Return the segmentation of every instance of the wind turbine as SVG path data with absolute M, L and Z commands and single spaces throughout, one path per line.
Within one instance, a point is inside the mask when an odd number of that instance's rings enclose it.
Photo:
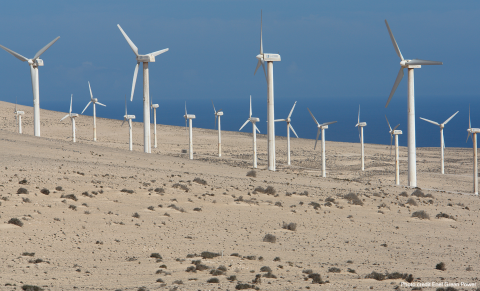
M 88 81 L 91 98 L 90 102 L 88 103 L 84 109 L 81 114 L 86 110 L 91 103 L 93 103 L 93 140 L 96 141 L 96 104 L 106 107 L 107 106 L 99 102 L 97 98 L 93 98 L 93 96 L 90 84 Z
M 212 101 L 212 105 L 214 110 L 215 118 L 215 126 L 218 118 L 218 156 L 221 157 L 221 123 L 220 121 L 222 115 L 223 117 L 223 112 L 221 108 L 219 111 L 216 111 L 215 106 L 214 108 L 213 99 Z
M 144 55 L 138 55 L 138 49 L 123 30 L 119 24 L 117 24 L 118 27 L 136 56 L 137 63 L 134 72 L 131 95 L 131 102 L 133 98 L 139 65 L 141 61 L 143 64 L 143 91 L 144 131 L 144 153 L 151 153 L 150 125 L 150 111 L 149 107 L 150 103 L 149 96 L 149 75 L 148 62 L 155 62 L 155 57 L 169 50 L 168 48 L 154 52 Z
M 36 53 L 33 59 L 29 59 L 1 45 L 0 46 L 2 48 L 23 62 L 27 61 L 30 66 L 32 83 L 34 115 L 34 135 L 40 138 L 40 107 L 39 102 L 40 104 L 39 97 L 39 79 L 38 66 L 44 66 L 43 60 L 39 58 L 50 46 L 57 41 L 60 37 L 59 36 L 52 41 Z
M 307 109 L 315 122 L 316 123 L 318 128 L 317 133 L 314 149 L 315 150 L 318 139 L 321 131 L 322 139 L 322 177 L 326 177 L 326 172 L 325 153 L 325 129 L 328 129 L 328 125 L 336 123 L 338 121 L 326 122 L 328 123 L 319 124 L 309 109 L 308 107 Z
M 405 60 L 402 55 L 386 19 L 385 21 L 386 25 L 390 35 L 390 37 L 397 54 L 401 60 L 400 65 L 401 67 L 394 84 L 386 104 L 385 107 L 387 107 L 397 88 L 404 75 L 403 69 L 408 68 L 408 185 L 411 187 L 417 187 L 416 174 L 416 152 L 415 129 L 415 114 L 414 81 L 414 68 L 421 68 L 421 65 L 443 65 L 442 62 L 423 60 L 416 59 L 410 60 Z
M 260 65 L 263 67 L 264 72 L 267 82 L 267 86 L 268 96 L 267 103 L 268 107 L 267 114 L 268 155 L 268 170 L 272 171 L 276 171 L 275 160 L 275 137 L 274 114 L 274 93 L 273 70 L 273 61 L 281 61 L 280 55 L 278 54 L 263 53 L 262 28 L 262 11 L 261 13 L 261 24 L 260 47 L 260 53 L 256 57 L 258 61 L 254 74 L 255 75 Z M 265 69 L 264 62 L 267 62 L 268 70 L 268 77 Z
M 401 130 L 396 130 L 400 124 L 399 124 L 392 129 L 388 121 L 388 119 L 386 115 L 385 114 L 386 120 L 390 130 L 389 132 L 391 136 L 391 141 L 390 154 L 391 152 L 393 137 L 394 135 L 395 137 L 395 184 L 399 186 L 399 155 L 398 136 L 399 134 L 403 134 Z
M 261 120 L 260 119 L 256 117 L 252 117 L 252 111 L 251 94 L 250 97 L 250 110 L 249 117 L 245 123 L 243 124 L 239 130 L 240 132 L 244 126 L 249 122 L 253 123 L 252 124 L 253 134 L 253 168 L 257 168 L 257 158 L 256 139 L 256 131 L 258 131 L 260 133 L 259 129 L 256 126 L 256 122 L 258 122 Z
M 354 126 L 357 127 L 358 127 L 359 133 L 359 137 L 361 145 L 361 170 L 364 171 L 364 144 L 363 131 L 363 127 L 367 126 L 367 123 L 365 122 L 360 122 L 360 106 L 359 104 L 358 120 L 356 125 Z
M 24 111 L 18 111 L 17 106 L 17 99 L 16 97 L 15 109 L 14 113 L 16 118 L 18 121 L 18 131 L 21 135 L 22 133 L 22 124 L 21 119 L 23 114 L 24 116 Z
M 473 166 L 473 176 L 474 184 L 473 188 L 475 196 L 476 195 L 478 195 L 478 174 L 477 153 L 477 134 L 480 133 L 480 128 L 471 128 L 470 111 L 470 105 L 469 107 L 469 124 L 467 140 L 468 142 L 468 138 L 472 135 L 473 149 L 473 159 L 474 157 Z
M 287 118 L 285 119 L 279 119 L 275 120 L 275 122 L 282 121 L 286 121 L 287 125 L 287 164 L 290 165 L 291 165 L 290 151 L 290 128 L 292 131 L 298 139 L 298 136 L 293 128 L 290 123 L 291 123 L 291 116 L 295 107 L 296 103 L 296 100 Z
M 154 113 L 154 148 L 157 148 L 157 134 L 156 117 L 156 109 L 160 107 L 159 106 L 158 104 L 152 104 L 152 102 L 150 99 L 150 107 L 153 111 Z
M 187 121 L 188 119 L 189 127 L 189 159 L 193 159 L 193 145 L 192 126 L 192 119 L 193 119 L 197 118 L 192 114 L 188 114 L 187 112 L 186 101 L 185 103 L 185 112 L 184 119 L 185 117 L 186 127 L 187 125 Z
M 441 173 L 444 174 L 444 151 L 445 147 L 443 131 L 444 127 L 459 111 L 458 111 L 455 113 L 444 122 L 442 124 L 436 123 L 438 122 L 433 121 L 420 117 L 420 119 L 421 119 L 428 122 L 438 126 L 440 127 L 440 131 L 441 141 L 440 139 L 441 145 Z
M 131 152 L 133 147 L 132 138 L 132 119 L 135 119 L 135 115 L 128 115 L 127 110 L 127 99 L 125 94 L 125 111 L 124 120 L 122 123 L 122 127 L 126 120 L 128 120 L 129 128 L 129 149 Z
M 78 117 L 78 114 L 74 113 L 72 113 L 72 109 L 73 93 L 71 96 L 71 102 L 70 107 L 69 114 L 68 114 L 61 119 L 60 121 L 63 121 L 65 118 L 70 117 L 72 122 L 72 131 L 73 141 L 75 144 L 76 140 L 76 135 L 75 122 L 75 118 Z

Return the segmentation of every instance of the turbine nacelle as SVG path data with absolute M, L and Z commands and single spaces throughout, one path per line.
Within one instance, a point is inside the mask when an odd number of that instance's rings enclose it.
M 74 113 L 71 113 L 70 116 L 70 118 L 74 118 L 78 117 L 78 114 Z
M 359 127 L 363 127 L 367 126 L 367 123 L 365 122 L 359 122 L 361 123 L 357 123 L 356 126 L 357 127 L 358 126 Z
M 281 61 L 281 58 L 279 54 L 272 54 L 267 53 L 263 54 L 260 54 L 255 57 L 259 60 L 267 61 Z
M 402 131 L 403 130 L 394 130 L 389 132 L 394 135 L 399 135 L 403 134 Z
M 260 122 L 260 119 L 256 117 L 251 117 L 250 116 L 249 121 L 253 123 Z
M 34 66 L 35 67 L 44 66 L 44 64 L 43 60 L 38 58 L 39 59 L 29 59 L 28 62 L 29 64 Z
M 124 115 L 124 118 L 127 119 L 135 119 L 135 115 Z
M 472 134 L 476 134 L 480 133 L 480 128 L 471 128 L 467 129 L 467 131 L 468 132 Z
M 421 65 L 417 65 L 411 64 L 412 65 L 408 64 L 413 60 L 404 60 L 400 62 L 401 67 L 406 68 L 421 68 Z
M 136 59 L 137 59 L 137 62 L 155 62 L 155 56 L 151 55 L 138 55 Z
M 98 98 L 91 98 L 91 101 L 95 103 L 98 102 Z
M 159 108 L 159 104 L 153 104 L 151 105 L 152 109 L 156 109 Z
M 217 111 L 219 112 L 215 113 L 216 116 L 223 116 L 223 111 Z
M 318 125 L 316 126 L 320 129 L 328 129 L 328 125 Z
M 194 119 L 197 117 L 195 115 L 191 114 L 188 114 L 184 115 L 184 118 L 187 119 Z
M 24 115 L 24 111 L 16 111 L 15 114 L 20 115 Z

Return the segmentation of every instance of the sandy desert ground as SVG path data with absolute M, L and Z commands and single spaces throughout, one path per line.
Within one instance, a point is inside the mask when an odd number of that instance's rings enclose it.
M 440 175 L 439 148 L 421 148 L 417 149 L 418 189 L 394 185 L 394 162 L 387 145 L 365 144 L 366 171 L 360 172 L 360 145 L 327 141 L 327 178 L 321 178 L 321 151 L 313 149 L 314 140 L 292 138 L 292 166 L 286 166 L 286 138 L 277 137 L 277 172 L 266 171 L 266 135 L 258 135 L 259 167 L 254 178 L 246 175 L 251 170 L 252 134 L 222 131 L 222 158 L 217 157 L 217 131 L 194 128 L 194 161 L 181 152 L 187 148 L 188 137 L 183 127 L 158 125 L 158 147 L 149 154 L 143 153 L 143 124 L 134 122 L 134 151 L 128 151 L 128 125 L 121 127 L 121 121 L 97 118 L 97 142 L 93 142 L 92 116 L 77 117 L 77 143 L 71 143 L 71 121 L 58 122 L 66 113 L 41 110 L 41 139 L 33 136 L 32 107 L 20 106 L 26 113 L 23 119 L 24 135 L 17 134 L 12 103 L 0 102 L 0 244 L 0 290 L 21 290 L 36 286 L 45 290 L 238 290 L 242 288 L 265 290 L 433 290 L 449 284 L 458 290 L 477 290 L 480 286 L 480 237 L 478 232 L 480 205 L 478 196 L 472 195 L 472 148 L 446 148 L 446 175 Z M 401 147 L 401 184 L 406 184 L 407 150 Z M 429 219 L 413 217 L 423 210 Z M 442 262 L 445 270 L 435 268 Z M 427 285 L 436 282 L 437 288 Z

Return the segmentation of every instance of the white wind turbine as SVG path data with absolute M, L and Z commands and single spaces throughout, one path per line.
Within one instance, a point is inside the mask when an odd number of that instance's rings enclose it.
M 221 157 L 221 116 L 223 116 L 223 112 L 221 108 L 219 111 L 216 111 L 215 106 L 214 108 L 213 99 L 212 101 L 212 105 L 214 110 L 215 118 L 215 128 L 216 126 L 216 122 L 218 118 L 218 156 Z
M 36 54 L 33 59 L 29 59 L 1 45 L 0 46 L 2 48 L 23 62 L 27 61 L 30 66 L 31 74 L 32 85 L 34 109 L 34 135 L 40 137 L 40 107 L 39 102 L 40 104 L 39 97 L 39 78 L 38 67 L 44 65 L 43 60 L 39 58 L 50 46 L 57 41 L 60 37 L 59 36 L 53 40 L 39 51 Z
M 69 114 L 68 114 L 61 119 L 60 121 L 63 121 L 65 118 L 70 117 L 72 122 L 72 130 L 73 142 L 76 142 L 76 135 L 75 122 L 75 118 L 78 117 L 78 114 L 74 113 L 72 113 L 72 109 L 73 93 L 71 96 L 71 102 L 70 107 Z
M 309 109 L 307 107 L 307 109 L 315 122 L 316 123 L 318 128 L 317 133 L 314 149 L 315 150 L 318 139 L 321 131 L 322 139 L 322 177 L 326 177 L 326 170 L 325 151 L 325 129 L 328 129 L 328 125 L 336 123 L 338 121 L 326 122 L 328 123 L 319 124 Z
M 477 150 L 477 134 L 480 133 L 480 128 L 471 128 L 470 111 L 470 105 L 469 107 L 469 124 L 467 140 L 468 142 L 468 138 L 472 135 L 473 149 L 473 159 L 474 157 L 473 166 L 473 176 L 474 184 L 473 188 L 475 196 L 476 195 L 478 195 L 478 171 Z
M 401 60 L 400 65 L 401 67 L 394 84 L 386 104 L 385 107 L 387 107 L 398 86 L 404 75 L 403 69 L 408 68 L 408 185 L 411 187 L 417 187 L 416 174 L 416 157 L 415 124 L 414 79 L 414 68 L 421 68 L 421 65 L 443 65 L 442 62 L 423 60 L 416 59 L 410 60 L 405 60 L 402 55 L 386 19 L 385 21 L 386 25 L 390 35 L 390 37 L 397 54 Z
M 261 24 L 260 47 L 260 53 L 256 57 L 258 60 L 257 66 L 254 73 L 255 74 L 261 64 L 263 68 L 267 83 L 268 96 L 267 103 L 267 132 L 268 140 L 267 138 L 268 146 L 268 170 L 272 171 L 276 171 L 275 160 L 275 136 L 274 113 L 274 93 L 273 70 L 273 61 L 281 61 L 281 58 L 279 54 L 275 54 L 263 53 L 262 28 L 262 13 L 261 15 Z M 268 77 L 265 71 L 265 62 L 267 62 L 268 70 Z
M 148 62 L 155 62 L 155 57 L 169 50 L 168 48 L 154 52 L 144 55 L 138 55 L 138 49 L 123 30 L 119 24 L 117 24 L 118 27 L 136 56 L 137 63 L 134 72 L 131 95 L 131 102 L 133 98 L 139 65 L 141 61 L 143 64 L 143 95 L 144 127 L 144 153 L 151 153 L 150 125 L 150 111 L 149 107 L 150 103 L 149 90 L 149 75 Z
M 154 114 L 154 148 L 157 148 L 157 134 L 156 117 L 156 109 L 159 108 L 159 104 L 152 104 L 152 102 L 150 99 L 150 108 L 153 110 Z
M 459 111 L 458 111 L 455 113 L 444 122 L 442 124 L 436 123 L 438 122 L 433 121 L 420 117 L 420 119 L 421 119 L 428 122 L 438 126 L 440 127 L 440 132 L 441 140 L 440 138 L 441 146 L 441 173 L 444 174 L 444 151 L 445 147 L 443 131 L 444 127 Z
M 258 131 L 260 133 L 259 129 L 256 126 L 256 122 L 258 122 L 261 120 L 260 119 L 256 117 L 252 117 L 252 111 L 251 94 L 250 97 L 250 110 L 249 117 L 245 123 L 243 124 L 239 130 L 240 132 L 244 126 L 249 122 L 253 123 L 252 124 L 253 136 L 253 168 L 257 168 L 257 157 L 256 138 L 256 131 Z
M 128 120 L 129 128 L 129 149 L 131 152 L 133 148 L 132 135 L 132 119 L 135 119 L 135 115 L 128 115 L 127 110 L 127 99 L 125 94 L 125 111 L 124 120 L 122 123 L 122 127 L 126 120 Z
M 286 121 L 287 125 L 287 164 L 290 165 L 291 165 L 290 151 L 290 128 L 292 131 L 298 139 L 298 136 L 293 128 L 290 123 L 291 123 L 291 116 L 295 107 L 296 103 L 296 100 L 287 118 L 285 119 L 279 119 L 275 120 L 275 122 L 282 121 Z
M 389 132 L 391 136 L 391 140 L 390 155 L 391 153 L 393 137 L 394 135 L 395 137 L 395 184 L 399 186 L 399 150 L 398 139 L 398 135 L 402 134 L 402 130 L 396 130 L 400 124 L 399 124 L 392 129 L 388 121 L 388 119 L 386 115 L 385 114 L 386 120 L 390 130 Z
M 21 119 L 23 114 L 24 116 L 24 111 L 18 111 L 17 106 L 17 99 L 16 97 L 15 109 L 14 113 L 16 118 L 18 122 L 18 131 L 21 135 L 22 133 L 22 121 Z
M 99 102 L 97 98 L 93 98 L 93 96 L 91 88 L 90 83 L 88 82 L 91 98 L 90 102 L 88 103 L 84 109 L 81 114 L 83 114 L 90 104 L 93 103 L 93 140 L 96 141 L 96 104 L 106 107 L 107 106 Z
M 356 125 L 355 126 L 356 128 L 357 126 L 359 131 L 359 135 L 361 146 L 361 170 L 364 171 L 364 144 L 363 131 L 363 127 L 367 126 L 367 123 L 365 122 L 360 122 L 360 106 L 359 104 L 358 120 Z
M 188 119 L 189 129 L 189 159 L 193 159 L 193 144 L 192 125 L 192 119 L 193 119 L 197 118 L 194 116 L 196 115 L 190 114 L 187 113 L 186 101 L 185 103 L 185 112 L 184 119 L 185 117 L 186 126 L 187 128 L 187 121 Z

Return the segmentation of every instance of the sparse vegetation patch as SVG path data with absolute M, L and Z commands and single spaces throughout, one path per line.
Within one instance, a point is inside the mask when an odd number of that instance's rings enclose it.
M 419 210 L 421 211 L 417 211 L 413 213 L 412 212 L 412 217 L 415 217 L 423 220 L 426 219 L 430 219 L 429 215 L 423 210 Z

